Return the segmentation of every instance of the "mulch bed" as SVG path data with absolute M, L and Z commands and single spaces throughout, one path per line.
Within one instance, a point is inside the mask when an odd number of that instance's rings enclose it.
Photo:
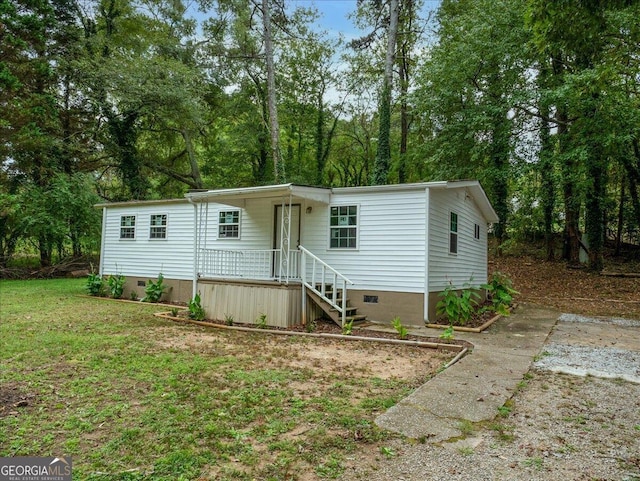
M 305 326 L 299 325 L 288 327 L 267 326 L 268 330 L 274 330 L 296 332 L 309 332 L 317 334 L 324 334 L 343 335 L 341 327 L 332 321 L 322 318 L 314 320 L 314 329 L 309 329 Z M 399 339 L 397 334 L 379 330 L 365 329 L 365 327 L 371 326 L 371 323 L 366 323 L 360 326 L 354 326 L 351 335 L 355 337 L 363 337 L 375 339 Z M 403 340 L 432 343 L 456 345 L 466 347 L 473 347 L 472 343 L 462 340 L 444 340 L 438 337 L 432 337 L 411 335 L 407 335 Z M 246 324 L 234 322 L 232 326 L 261 330 L 256 324 Z M 206 320 L 213 324 L 226 325 L 224 321 L 216 320 Z

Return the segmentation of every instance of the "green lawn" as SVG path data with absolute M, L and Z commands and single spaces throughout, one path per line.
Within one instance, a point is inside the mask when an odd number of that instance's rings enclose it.
M 41 456 L 72 455 L 74 462 L 74 479 L 85 480 L 195 479 L 236 480 L 298 479 L 303 474 L 332 479 L 341 476 L 347 459 L 362 450 L 379 450 L 390 435 L 379 430 L 373 423 L 374 416 L 407 394 L 418 380 L 382 379 L 359 374 L 357 369 L 342 373 L 289 361 L 287 353 L 307 349 L 322 349 L 322 340 L 209 329 L 154 318 L 158 306 L 115 302 L 83 297 L 85 280 L 66 280 L 6 281 L 0 283 L 0 403 L 0 452 L 0 456 L 37 455 Z M 17 396 L 26 401 L 26 406 L 15 406 Z M 207 343 L 192 341 L 206 335 Z

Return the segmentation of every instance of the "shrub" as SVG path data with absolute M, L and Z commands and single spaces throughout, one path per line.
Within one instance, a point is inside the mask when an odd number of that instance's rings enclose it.
M 436 305 L 436 311 L 438 315 L 446 315 L 450 325 L 456 325 L 463 326 L 468 322 L 476 311 L 476 307 L 480 298 L 477 288 L 472 287 L 468 285 L 460 292 L 450 283 L 440 295 L 442 298 Z
M 201 321 L 205 319 L 205 311 L 201 303 L 201 298 L 198 292 L 191 301 L 190 299 L 188 306 L 189 314 L 189 318 L 197 321 Z
M 108 279 L 108 284 L 110 292 L 111 297 L 115 299 L 120 299 L 122 296 L 124 291 L 124 287 L 126 280 L 125 276 L 121 275 L 111 275 Z
M 92 272 L 88 275 L 86 288 L 91 296 L 104 297 L 106 294 L 106 289 L 105 285 L 104 280 L 100 275 Z
M 158 302 L 164 293 L 165 287 L 163 283 L 163 276 L 161 272 L 158 276 L 157 281 L 148 280 L 147 285 L 145 288 L 145 297 L 141 300 L 144 302 L 149 302 L 154 303 Z
M 513 297 L 520 293 L 513 288 L 512 281 L 507 276 L 500 272 L 493 272 L 490 282 L 481 286 L 486 289 L 491 300 L 493 309 L 498 313 L 506 316 L 509 315 L 509 308 L 513 302 Z

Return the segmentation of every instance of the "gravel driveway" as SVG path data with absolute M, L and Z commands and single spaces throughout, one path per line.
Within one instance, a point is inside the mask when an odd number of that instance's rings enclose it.
M 640 322 L 617 319 L 600 319 L 569 315 L 562 315 L 530 372 L 521 383 L 520 388 L 494 421 L 478 425 L 465 425 L 465 439 L 435 445 L 395 441 L 389 445 L 373 464 L 357 464 L 342 479 L 393 480 L 564 480 L 640 480 Z

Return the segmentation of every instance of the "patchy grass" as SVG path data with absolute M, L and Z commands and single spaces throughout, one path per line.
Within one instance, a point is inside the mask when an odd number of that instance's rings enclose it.
M 376 377 L 366 368 L 368 351 L 359 344 L 339 343 L 340 350 L 362 349 L 361 362 L 339 366 L 333 358 L 320 356 L 331 344 L 324 340 L 227 331 L 208 331 L 196 326 L 179 325 L 151 316 L 157 308 L 151 305 L 112 302 L 83 297 L 85 280 L 1 281 L 0 285 L 0 456 L 74 456 L 74 478 L 88 480 L 263 480 L 339 478 L 352 456 L 375 456 L 392 435 L 375 427 L 374 417 L 428 379 L 450 355 L 415 348 L 375 345 L 375 351 L 388 350 L 393 363 L 404 363 L 403 352 L 408 359 L 427 355 L 433 363 L 423 362 L 424 373 L 410 369 L 402 376 Z

